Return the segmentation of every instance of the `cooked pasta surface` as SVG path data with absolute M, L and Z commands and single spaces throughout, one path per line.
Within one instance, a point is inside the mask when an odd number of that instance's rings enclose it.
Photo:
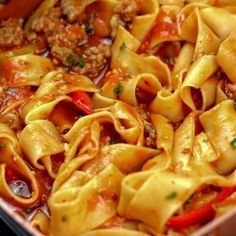
M 236 206 L 236 66 L 236 0 L 47 0 L 43 0 L 20 8 L 14 1 L 0 6 L 0 198 L 12 206 L 17 214 L 44 235 L 59 236 L 99 236 L 189 235 L 215 218 Z

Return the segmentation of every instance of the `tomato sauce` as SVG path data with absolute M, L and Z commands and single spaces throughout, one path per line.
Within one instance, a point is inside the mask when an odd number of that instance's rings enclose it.
M 162 8 L 159 13 L 154 24 L 154 25 L 147 35 L 140 47 L 138 51 L 140 52 L 138 53 L 144 53 L 149 49 L 150 45 L 151 42 L 153 38 L 167 39 L 167 42 L 169 38 L 174 39 L 178 39 L 179 35 L 178 34 L 178 28 L 177 13 L 173 11 L 166 11 L 166 10 Z

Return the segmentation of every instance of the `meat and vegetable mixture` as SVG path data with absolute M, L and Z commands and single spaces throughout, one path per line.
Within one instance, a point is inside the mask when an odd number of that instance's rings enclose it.
M 90 236 L 99 235 L 120 236 L 189 235 L 235 206 L 236 199 L 236 69 L 232 61 L 236 61 L 236 9 L 235 0 L 16 0 L 0 1 L 0 207 L 6 204 L 18 216 L 44 235 L 57 236 Z
M 97 77 L 105 67 L 111 55 L 111 32 L 115 31 L 107 20 L 106 12 L 97 12 L 95 4 L 85 10 L 85 6 L 80 5 L 80 1 L 69 0 L 63 0 L 50 8 L 45 8 L 40 17 L 33 19 L 25 28 L 25 18 L 17 19 L 11 18 L 0 22 L 0 50 L 8 48 L 31 44 L 36 46 L 35 51 L 38 54 L 47 54 L 51 57 L 54 64 L 61 67 L 64 70 L 73 71 L 73 72 L 86 75 L 92 78 Z M 128 22 L 135 13 L 136 6 L 135 1 L 123 1 L 117 8 L 117 15 L 122 22 Z

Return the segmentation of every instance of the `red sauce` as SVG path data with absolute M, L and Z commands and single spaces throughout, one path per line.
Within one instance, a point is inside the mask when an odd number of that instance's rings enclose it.
M 113 125 L 114 124 L 109 123 L 105 123 L 102 128 L 100 140 L 101 143 L 106 144 L 106 141 L 109 136 L 110 140 L 110 144 L 121 143 L 122 141 L 121 137 L 120 136 L 116 131 Z
M 37 201 L 32 205 L 30 205 L 30 211 L 28 206 L 23 206 L 11 199 L 7 199 L 12 205 L 18 207 L 23 212 L 28 214 L 35 209 L 46 205 L 48 197 L 49 197 L 51 190 L 53 182 L 53 179 L 48 175 L 46 171 L 37 170 L 33 170 L 35 171 L 35 176 L 37 180 L 39 192 L 39 197 Z M 19 196 L 24 198 L 28 198 L 31 197 L 32 189 L 31 185 L 28 179 L 27 179 L 11 167 L 7 167 L 6 170 L 6 180 L 8 184 L 14 193 Z
M 57 173 L 58 172 L 61 165 L 64 161 L 65 157 L 64 153 L 60 153 L 58 154 L 52 155 L 51 158 L 52 165 L 54 173 Z
M 156 94 L 153 94 L 148 91 L 145 90 L 141 88 L 137 87 L 136 90 L 136 97 L 139 103 L 149 104 L 152 100 L 153 101 L 156 96 Z
M 29 99 L 29 98 L 33 93 L 29 87 L 18 88 L 10 87 L 8 88 L 3 90 L 3 92 L 0 96 L 0 112 L 2 112 L 8 107 L 14 103 L 19 101 L 20 103 L 19 105 L 23 104 L 23 103 Z
M 60 130 L 60 127 L 74 125 L 72 124 L 76 121 L 78 114 L 78 110 L 71 102 L 63 101 L 59 103 L 58 103 L 53 110 L 48 119 L 54 123 Z
M 171 38 L 176 39 L 174 38 L 178 39 L 178 25 L 177 16 L 176 12 L 172 11 L 168 11 L 161 8 L 161 9 L 157 17 L 153 27 L 147 35 L 139 49 L 139 53 L 143 53 L 148 50 L 151 42 L 153 38 L 158 38 L 167 39 Z
M 6 167 L 6 180 L 8 184 L 12 191 L 13 192 L 17 195 L 24 198 L 30 198 L 32 190 L 30 185 L 27 179 L 26 179 L 16 171 L 10 167 Z
M 195 105 L 197 110 L 201 110 L 203 104 L 202 95 L 200 89 L 196 89 L 192 87 L 191 90 L 192 99 L 193 99 Z

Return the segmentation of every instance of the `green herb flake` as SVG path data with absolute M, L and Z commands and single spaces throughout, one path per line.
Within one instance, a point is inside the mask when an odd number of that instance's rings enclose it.
M 120 46 L 120 51 L 124 50 L 124 49 L 128 47 L 126 46 L 125 42 L 122 42 Z
M 68 68 L 71 68 L 74 62 L 74 58 L 73 55 L 71 55 L 71 54 L 67 56 L 66 60 L 66 64 L 64 66 Z
M 165 197 L 166 200 L 170 200 L 174 199 L 177 195 L 177 193 L 176 192 L 172 192 Z
M 113 89 L 113 93 L 117 95 L 119 95 L 123 90 L 123 85 L 119 84 Z
M 206 139 L 205 137 L 202 141 L 205 143 L 208 143 L 207 137 Z
M 84 66 L 84 62 L 81 57 L 78 57 L 77 60 L 77 66 L 82 69 Z
M 93 29 L 91 24 L 88 20 L 85 24 L 85 31 L 87 34 L 88 35 L 92 35 L 93 33 Z
M 232 138 L 234 139 L 230 142 L 231 147 L 234 149 L 236 148 L 236 138 Z
M 6 146 L 6 144 L 1 142 L 0 143 L 0 150 Z
M 62 218 L 63 223 L 64 222 L 68 220 L 68 215 L 63 215 Z

